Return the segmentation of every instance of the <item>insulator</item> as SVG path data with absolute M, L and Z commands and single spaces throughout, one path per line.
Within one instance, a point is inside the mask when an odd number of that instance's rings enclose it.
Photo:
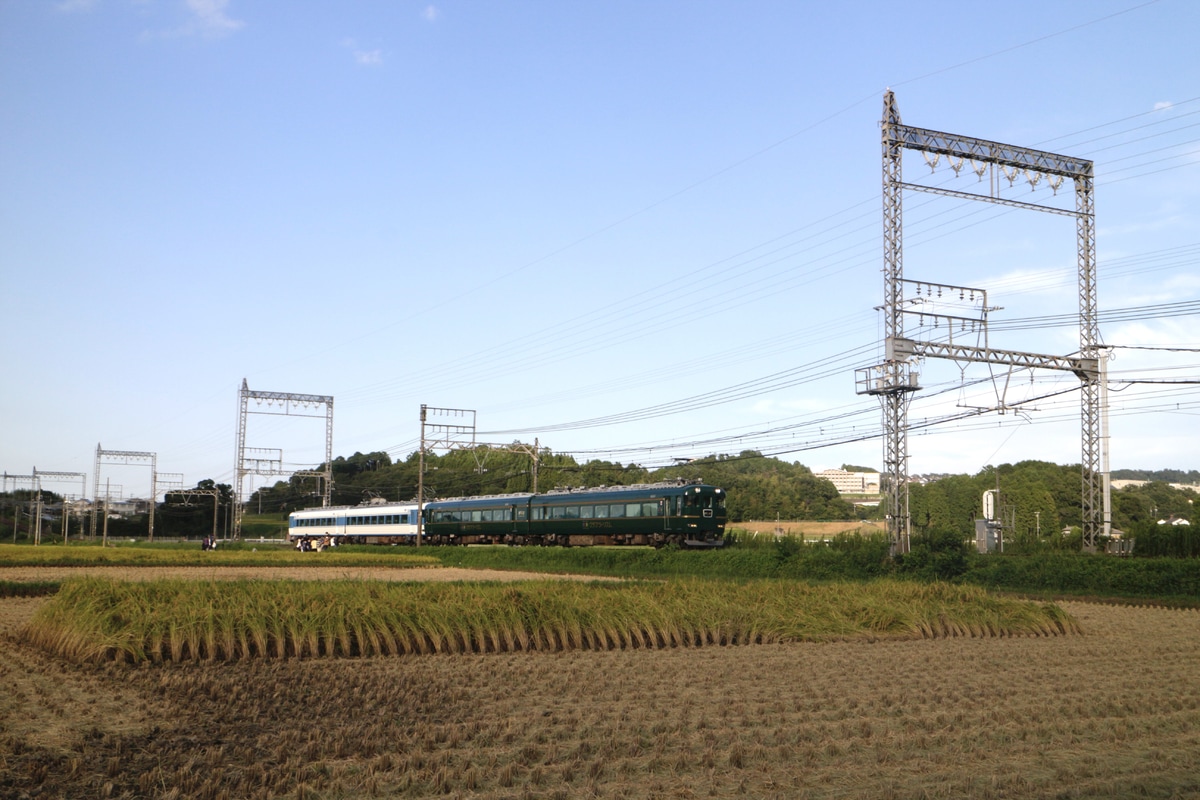
M 929 152 L 927 151 L 923 151 L 923 156 L 925 161 L 929 166 L 931 170 L 931 173 L 935 171 L 937 166 L 940 161 L 941 154 L 934 154 L 931 160 Z
M 1026 170 L 1024 172 L 1025 176 L 1031 187 L 1031 191 L 1035 191 L 1037 185 L 1043 176 L 1041 172 Z
M 955 159 L 947 155 L 948 164 L 957 177 L 959 174 L 965 163 L 965 157 L 960 157 Z
M 1055 175 L 1048 178 L 1048 183 L 1051 188 L 1053 193 L 1056 195 L 1058 190 L 1065 180 L 1065 176 L 1061 175 Z
M 1009 182 L 1010 187 L 1013 185 L 1021 170 L 1015 167 L 1011 169 L 1004 165 L 1000 165 L 1001 172 Z

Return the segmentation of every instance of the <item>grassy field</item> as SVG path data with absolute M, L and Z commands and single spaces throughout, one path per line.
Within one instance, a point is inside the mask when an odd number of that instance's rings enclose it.
M 454 798 L 822 798 L 1194 798 L 1200 791 L 1200 611 L 1069 603 L 1064 607 L 1081 625 L 1080 635 L 818 642 L 735 647 L 556 651 L 335 659 L 260 659 L 142 666 L 74 664 L 14 641 L 13 636 L 48 600 L 0 599 L 0 797 L 269 798 L 449 797 Z

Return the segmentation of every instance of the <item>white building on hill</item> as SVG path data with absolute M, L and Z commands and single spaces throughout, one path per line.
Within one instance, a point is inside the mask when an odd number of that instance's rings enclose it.
M 817 476 L 831 481 L 841 495 L 851 494 L 858 495 L 876 495 L 880 493 L 880 473 L 874 472 L 850 472 L 839 469 L 829 469 L 816 473 Z

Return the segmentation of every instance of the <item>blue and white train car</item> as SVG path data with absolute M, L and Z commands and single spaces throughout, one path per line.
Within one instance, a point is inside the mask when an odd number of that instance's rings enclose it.
M 413 503 L 388 503 L 361 506 L 317 508 L 296 511 L 289 514 L 288 541 L 301 549 L 320 549 L 326 546 L 346 544 L 414 544 L 417 536 L 417 505 Z

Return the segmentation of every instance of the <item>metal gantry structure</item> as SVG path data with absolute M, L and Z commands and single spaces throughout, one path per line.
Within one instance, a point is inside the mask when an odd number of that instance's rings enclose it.
M 35 475 L 22 475 L 8 474 L 6 471 L 2 473 L 2 482 L 0 485 L 5 495 L 9 492 L 9 482 L 12 481 L 12 491 L 15 492 L 21 483 L 28 483 L 30 488 L 31 495 L 36 491 L 37 479 Z M 13 520 L 13 540 L 15 544 L 19 523 L 20 504 L 14 499 L 13 508 L 14 517 Z
M 316 477 L 320 483 L 323 508 L 330 505 L 332 486 L 332 466 L 333 396 L 250 390 L 244 378 L 239 393 L 239 409 L 233 489 L 234 509 L 232 531 L 233 538 L 240 538 L 241 524 L 243 513 L 243 484 L 248 475 Z M 282 460 L 282 450 L 277 448 L 247 448 L 247 418 L 251 414 L 320 418 L 325 418 L 325 460 L 322 468 L 310 470 L 285 470 Z M 251 410 L 249 404 L 252 399 L 260 406 L 265 403 L 270 410 Z M 323 413 L 302 413 L 313 408 L 324 409 Z
M 86 495 L 86 473 L 78 472 L 52 471 L 39 470 L 34 466 L 32 475 L 36 488 L 36 496 L 37 518 L 35 528 L 34 544 L 41 544 L 41 533 L 42 483 L 43 479 L 58 480 L 80 480 L 80 492 L 77 499 L 83 500 Z M 64 544 L 68 538 L 70 512 L 67 501 L 67 495 L 63 492 L 62 513 L 62 534 Z
M 903 125 L 892 91 L 884 94 L 882 126 L 883 194 L 884 362 L 856 372 L 856 392 L 879 397 L 883 410 L 885 472 L 888 476 L 886 517 L 893 555 L 908 552 L 910 533 L 907 418 L 911 396 L 920 389 L 915 359 L 931 358 L 1073 372 L 1081 381 L 1082 497 L 1083 549 L 1094 553 L 1099 536 L 1111 526 L 1108 485 L 1106 397 L 1103 364 L 1105 353 L 1098 327 L 1096 286 L 1093 163 L 1088 160 L 1017 146 Z M 1076 356 L 1047 355 L 992 348 L 987 338 L 987 303 L 985 290 L 903 278 L 903 194 L 906 189 L 1074 217 L 1076 224 L 1080 347 Z M 968 164 L 981 181 L 989 174 L 988 194 L 904 182 L 902 165 L 905 150 L 922 153 L 931 170 L 944 158 L 956 175 Z M 1043 179 L 1055 192 L 1069 178 L 1075 189 L 1074 209 L 1022 201 L 1000 196 L 1000 179 L 1014 180 L 1021 175 L 1034 187 Z M 947 315 L 919 306 L 921 292 L 931 297 L 934 291 L 981 298 L 970 315 Z M 905 317 L 917 313 L 943 323 L 950 336 L 944 341 L 927 341 L 906 337 Z M 977 343 L 965 344 L 952 340 L 956 326 L 962 332 L 969 327 Z
M 423 534 L 423 514 L 425 494 L 425 453 L 432 450 L 473 450 L 477 452 L 481 449 L 523 453 L 531 457 L 532 492 L 536 493 L 538 488 L 538 470 L 540 446 L 536 438 L 532 446 L 517 442 L 508 444 L 479 443 L 476 438 L 476 426 L 477 414 L 476 410 L 434 407 L 422 404 L 420 410 L 420 434 L 417 502 L 418 506 L 417 545 L 421 545 Z
M 156 484 L 157 472 L 157 453 L 145 451 L 104 450 L 98 442 L 95 458 L 93 503 L 97 503 L 100 496 L 101 467 L 105 464 L 112 465 L 148 465 L 151 473 L 151 486 L 149 508 L 148 539 L 153 542 L 157 488 Z M 97 515 L 93 507 L 90 526 L 90 537 L 95 538 L 97 524 Z
M 185 505 L 190 503 L 190 499 L 194 497 L 212 497 L 213 503 L 213 517 L 212 538 L 214 542 L 218 537 L 218 523 L 217 525 L 219 506 L 219 489 L 215 487 L 211 488 L 175 489 L 168 490 L 165 494 L 169 494 L 179 496 L 185 498 Z
M 417 495 L 418 515 L 416 545 L 421 546 L 423 535 L 423 525 L 425 457 L 427 450 L 472 448 L 476 446 L 476 410 L 434 407 L 422 404 L 420 408 L 420 434 Z

